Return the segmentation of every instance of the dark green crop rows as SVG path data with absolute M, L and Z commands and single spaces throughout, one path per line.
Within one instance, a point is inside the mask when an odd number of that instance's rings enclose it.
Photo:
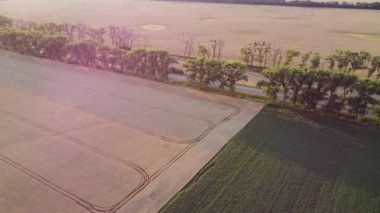
M 380 131 L 340 121 L 306 115 L 291 111 L 272 107 L 267 107 L 256 117 L 237 135 L 226 146 L 192 181 L 187 187 L 180 192 L 163 208 L 162 212 L 292 212 L 380 212 Z

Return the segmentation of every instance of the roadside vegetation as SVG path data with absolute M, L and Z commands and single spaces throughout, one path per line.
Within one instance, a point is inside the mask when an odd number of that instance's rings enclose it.
M 371 123 L 375 123 L 378 118 L 376 111 L 379 98 L 375 97 L 380 94 L 380 56 L 373 56 L 365 51 L 336 50 L 324 58 L 317 52 L 302 53 L 294 49 L 284 50 L 265 41 L 248 43 L 241 48 L 241 61 L 222 61 L 222 57 L 225 41 L 218 39 L 211 39 L 206 43 L 199 43 L 196 47 L 193 39 L 185 40 L 185 49 L 183 57 L 174 57 L 166 50 L 135 47 L 135 42 L 139 35 L 131 29 L 111 25 L 107 27 L 92 27 L 82 24 L 66 24 L 44 23 L 40 24 L 30 21 L 11 19 L 0 15 L 0 49 L 6 50 L 28 55 L 60 61 L 66 63 L 79 65 L 128 74 L 139 77 L 163 82 L 179 84 L 179 82 L 169 80 L 169 73 L 185 73 L 188 79 L 187 83 L 180 83 L 199 89 L 249 99 L 253 98 L 257 99 L 256 95 L 251 95 L 236 90 L 236 84 L 247 79 L 247 70 L 253 70 L 262 73 L 268 80 L 259 82 L 258 86 L 264 91 L 273 103 L 278 103 L 281 98 L 282 103 L 305 110 L 319 111 L 351 119 L 357 119 Z M 359 79 L 355 73 L 367 71 L 367 79 Z M 179 60 L 185 60 L 180 67 L 174 66 Z M 198 57 L 192 57 L 195 52 Z
M 367 9 L 380 10 L 380 2 L 360 2 L 352 3 L 345 1 L 341 2 L 335 1 L 328 1 L 330 0 L 322 1 L 299 0 L 289 0 L 291 1 L 283 0 L 160 0 L 163 1 L 179 1 L 198 2 L 202 2 L 225 3 L 245 4 L 262 5 L 272 5 L 283 6 L 302 7 L 325 8 L 337 8 L 360 9 Z
M 190 212 L 374 212 L 379 212 L 380 208 L 380 154 L 379 131 L 360 125 L 308 114 L 301 111 L 271 106 L 267 106 L 218 153 L 174 198 L 163 207 L 161 213 Z

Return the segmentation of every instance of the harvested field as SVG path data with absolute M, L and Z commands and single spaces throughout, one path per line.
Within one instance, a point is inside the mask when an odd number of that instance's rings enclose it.
M 380 11 L 343 9 L 313 8 L 303 8 L 270 6 L 200 3 L 195 3 L 140 0 L 90 0 L 78 0 L 54 1 L 48 0 L 2 0 L 0 4 L 0 14 L 15 18 L 20 18 L 43 22 L 67 22 L 75 24 L 81 22 L 91 25 L 100 25 L 107 26 L 111 24 L 130 27 L 143 35 L 141 42 L 137 40 L 134 44 L 143 46 L 148 44 L 153 47 L 166 48 L 173 53 L 182 55 L 184 51 L 184 46 L 183 38 L 187 39 L 193 37 L 195 42 L 207 42 L 212 38 L 219 38 L 226 41 L 223 58 L 238 58 L 242 45 L 249 41 L 267 41 L 278 47 L 287 48 L 294 48 L 304 51 L 317 51 L 324 55 L 337 48 L 359 50 L 366 50 L 374 54 L 380 54 L 379 39 L 367 39 L 349 36 L 340 32 L 346 32 L 364 35 L 373 35 L 380 34 Z M 147 25 L 160 25 L 166 28 L 161 30 L 147 30 L 142 27 Z
M 125 212 L 131 209 L 135 212 L 148 211 L 157 211 L 235 134 L 261 109 L 261 105 L 184 88 L 134 78 L 119 74 L 39 59 L 1 51 L 0 56 L 0 188 L 1 193 L 0 200 L 1 209 L 7 212 Z
M 274 107 L 266 107 L 209 162 L 192 181 L 189 185 L 180 192 L 162 209 L 162 213 L 189 212 L 334 212 L 380 212 L 380 131 L 366 127 L 332 119 L 323 118 Z

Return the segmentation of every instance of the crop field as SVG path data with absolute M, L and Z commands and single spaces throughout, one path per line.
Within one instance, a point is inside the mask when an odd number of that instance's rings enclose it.
M 204 166 L 216 152 L 252 118 L 261 109 L 262 105 L 209 94 L 193 90 L 135 78 L 119 74 L 44 60 L 1 51 L 0 58 L 0 208 L 2 212 L 153 212 L 158 210 Z
M 247 41 L 267 41 L 278 47 L 286 48 L 294 48 L 304 51 L 318 51 L 323 55 L 337 48 L 369 51 L 373 54 L 380 54 L 378 34 L 380 34 L 380 15 L 379 11 L 340 9 L 305 8 L 224 4 L 175 2 L 143 0 L 111 0 L 107 1 L 99 0 L 70 0 L 62 1 L 40 0 L 1 0 L 0 5 L 0 14 L 15 18 L 29 19 L 40 22 L 67 22 L 75 24 L 81 22 L 91 25 L 106 26 L 113 24 L 132 28 L 142 36 L 135 41 L 135 46 L 147 46 L 165 48 L 176 54 L 183 54 L 185 46 L 183 40 L 193 38 L 195 48 L 198 42 L 207 42 L 212 38 L 225 39 L 224 58 L 238 58 L 240 49 Z
M 317 117 L 279 108 L 266 107 L 214 157 L 184 189 L 163 208 L 160 212 L 299 212 L 380 212 L 380 131 L 340 121 Z

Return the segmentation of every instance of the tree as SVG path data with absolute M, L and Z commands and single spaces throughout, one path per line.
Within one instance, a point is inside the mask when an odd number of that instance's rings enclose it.
M 37 30 L 37 25 L 38 27 L 37 23 L 33 22 L 34 21 L 30 21 L 19 19 L 21 20 L 12 20 L 12 24 L 11 28 L 12 27 L 15 29 L 24 30 L 33 31 Z
M 334 61 L 334 65 L 336 64 L 337 67 L 339 71 L 342 71 L 342 69 L 345 73 L 348 69 L 348 67 L 350 63 L 351 57 L 351 51 L 347 50 L 336 50 L 328 56 L 329 59 Z
M 33 55 L 33 56 L 49 58 L 57 60 L 61 60 L 62 56 L 64 56 L 64 52 L 63 50 L 68 40 L 64 36 L 58 35 L 53 35 L 44 33 L 37 31 L 30 31 L 14 29 L 4 29 L 0 31 L 0 48 L 13 51 L 24 54 Z
M 315 110 L 319 102 L 323 100 L 325 95 L 327 91 L 327 86 L 326 82 L 330 77 L 330 73 L 331 72 L 320 69 L 312 69 L 305 72 L 306 77 L 305 86 L 302 90 L 302 92 L 300 95 L 300 103 L 302 104 L 309 109 Z
M 243 62 L 248 66 L 253 66 L 253 62 L 255 57 L 256 51 L 256 44 L 254 45 L 251 43 L 247 43 L 241 48 L 240 53 L 240 57 Z
M 380 56 L 374 56 L 371 61 L 371 65 L 368 71 L 368 77 L 371 77 L 375 72 L 376 74 L 376 79 L 379 80 L 380 78 Z
M 191 84 L 201 89 L 207 89 L 210 83 L 215 82 L 216 82 L 220 73 L 221 72 L 223 63 L 211 58 L 203 57 L 199 57 L 194 59 L 189 59 L 184 66 L 185 67 L 187 76 L 190 83 Z
M 13 22 L 12 19 L 8 18 L 4 16 L 0 15 L 0 28 L 8 28 L 12 27 Z
M 119 48 L 113 47 L 115 48 L 108 49 L 108 56 L 107 63 L 113 65 L 117 65 L 120 67 L 113 67 L 113 70 L 118 70 L 130 72 L 130 73 L 140 77 L 162 81 L 168 80 L 168 73 L 171 64 L 176 63 L 176 61 L 170 56 L 169 52 L 165 50 L 153 49 L 136 49 L 125 54 L 124 55 L 125 51 Z
M 274 47 L 274 49 L 273 47 L 270 55 L 272 59 L 272 65 L 275 66 L 279 66 L 282 60 L 283 54 L 283 50 L 280 48 L 278 48 Z
M 262 80 L 257 83 L 257 86 L 261 88 L 267 95 L 271 101 L 273 101 L 277 99 L 277 95 L 280 90 L 281 86 L 278 73 L 279 73 L 279 68 L 277 67 L 271 67 L 273 68 L 268 68 L 262 71 L 262 74 L 269 80 Z
M 356 79 L 354 75 L 349 73 L 333 72 L 331 72 L 330 79 L 329 77 L 326 81 L 326 96 L 327 101 L 323 106 L 323 107 L 326 112 L 339 114 L 342 109 L 343 109 L 345 99 L 340 96 L 337 93 L 338 88 L 346 86 L 346 82 L 353 82 L 353 81 L 349 79 Z
M 109 46 L 102 46 L 97 48 L 97 60 L 96 67 L 99 68 L 105 69 L 107 70 L 109 66 L 109 62 L 108 60 L 111 49 L 111 47 Z
M 248 76 L 246 74 L 247 66 L 244 64 L 240 62 L 236 61 L 229 61 L 225 63 L 224 63 L 222 67 L 222 71 L 220 76 L 218 78 L 221 88 L 225 88 L 223 87 L 226 86 L 229 88 L 231 95 L 235 90 L 235 85 L 237 81 L 243 80 L 247 81 L 248 80 Z
M 87 66 L 93 66 L 95 65 L 96 57 L 96 48 L 97 44 L 96 41 L 89 39 L 85 39 L 87 40 L 73 41 L 71 42 L 66 45 L 65 50 L 66 50 L 67 62 L 70 63 L 82 65 Z
M 289 81 L 289 88 L 290 88 L 292 92 L 292 96 L 291 100 L 293 105 L 295 105 L 299 100 L 299 95 L 301 91 L 304 86 L 306 81 L 308 80 L 308 76 L 306 75 L 307 69 L 303 68 L 292 68 L 291 71 L 291 73 Z
M 108 68 L 109 69 L 113 71 L 124 71 L 123 60 L 126 54 L 126 51 L 117 47 L 109 47 L 107 54 L 108 52 L 107 58 L 105 62 L 109 65 Z
M 328 67 L 331 71 L 335 66 L 335 62 L 333 57 L 330 53 L 330 55 L 326 57 L 324 63 L 327 63 L 328 65 Z M 323 65 L 322 66 L 323 68 Z
M 360 69 L 366 69 L 366 63 L 370 61 L 371 57 L 371 56 L 368 52 L 364 51 L 359 51 L 361 52 L 351 52 L 350 61 L 350 71 L 354 71 L 353 72 Z
M 60 24 L 59 23 L 58 28 L 59 30 L 61 35 L 65 36 L 68 40 L 72 41 L 74 38 L 74 32 L 75 26 L 70 24 L 64 23 Z
M 58 25 L 54 23 L 50 22 L 48 23 L 44 23 L 37 26 L 37 30 L 47 34 L 59 34 L 61 30 L 59 26 L 60 25 Z
M 265 46 L 264 51 L 264 65 L 262 66 L 266 67 L 268 59 L 268 58 L 270 55 L 272 49 L 272 45 L 269 43 L 268 42 Z
M 40 53 L 42 56 L 48 58 L 61 61 L 64 55 L 64 49 L 67 43 L 68 42 L 66 37 L 59 35 L 53 35 L 51 36 L 44 36 L 41 38 L 40 45 L 41 48 Z
M 301 62 L 299 66 L 301 67 L 305 67 L 307 64 L 307 63 L 309 60 L 312 53 L 313 52 L 309 52 L 305 54 L 301 57 Z
M 201 57 L 209 57 L 211 56 L 209 48 L 204 44 L 200 43 L 198 45 L 198 56 Z
M 274 71 L 270 74 L 276 76 L 275 78 L 274 76 L 270 79 L 278 81 L 278 84 L 280 84 L 283 90 L 283 103 L 285 104 L 288 97 L 288 93 L 290 89 L 291 84 L 290 84 L 292 73 L 292 68 L 291 68 L 287 66 L 281 66 L 283 67 L 278 67 L 274 68 Z
M 380 105 L 375 105 L 373 108 L 372 112 L 373 114 L 376 118 L 376 125 L 379 126 L 380 124 Z
M 311 62 L 310 68 L 315 69 L 315 68 L 319 68 L 320 64 L 320 58 L 321 60 L 319 53 L 313 53 L 312 57 L 311 55 L 310 64 Z
M 127 53 L 126 57 L 124 61 L 125 67 L 127 70 L 129 72 L 137 76 L 146 78 L 147 76 L 146 71 L 147 73 L 148 63 L 148 52 L 144 49 L 136 49 Z
M 109 36 L 111 40 L 112 45 L 114 45 L 121 49 L 126 50 L 131 50 L 133 47 L 134 41 L 138 38 L 138 34 L 135 33 L 133 29 L 129 29 L 125 27 L 119 27 L 112 25 L 111 24 L 108 28 Z
M 364 79 L 366 80 L 360 80 L 355 83 L 353 88 L 354 88 L 356 92 L 356 96 L 349 97 L 347 98 L 348 104 L 350 107 L 349 112 L 350 112 L 355 115 L 362 115 L 366 114 L 367 110 L 368 104 L 372 104 L 373 105 L 378 103 L 378 101 L 372 96 L 375 94 L 380 94 L 380 82 L 378 81 L 372 81 L 368 79 Z
M 225 42 L 223 40 L 217 39 L 211 39 L 210 42 L 211 50 L 210 55 L 213 59 L 217 59 L 220 60 L 222 50 L 224 46 Z
M 266 65 L 268 56 L 270 52 L 271 48 L 271 44 L 263 41 L 264 42 L 255 42 L 255 46 L 257 51 L 256 59 L 255 59 L 258 63 L 259 61 L 259 66 L 261 67 Z
M 104 36 L 107 31 L 106 30 L 104 27 L 92 27 L 87 30 L 87 35 L 92 39 L 96 41 L 97 41 L 98 45 L 101 46 L 104 44 Z
M 191 57 L 194 50 L 194 40 L 195 39 L 191 38 L 187 40 L 184 40 L 185 46 L 184 57 Z
M 342 97 L 342 101 L 345 102 L 346 100 L 346 98 L 349 92 L 352 92 L 354 90 L 354 86 L 358 80 L 358 77 L 355 75 L 345 75 L 342 82 L 341 83 L 342 90 L 343 94 Z
M 29 38 L 27 39 L 28 32 L 20 30 L 13 29 L 7 30 L 9 29 L 0 29 L 0 47 L 5 50 L 13 51 L 21 53 L 24 53 L 26 48 L 31 48 L 32 46 L 30 40 L 31 34 L 29 34 Z
M 290 65 L 294 58 L 300 55 L 300 52 L 296 50 L 292 49 L 290 49 L 286 51 L 285 58 L 285 63 L 283 64 L 287 65 Z
M 81 40 L 85 39 L 85 38 L 87 34 L 87 28 L 89 28 L 85 25 L 80 23 L 74 26 L 76 27 L 74 28 L 76 32 L 77 36 L 78 41 L 79 40 Z
M 258 82 L 257 85 L 269 98 L 270 101 L 275 101 L 277 99 L 277 95 L 280 90 L 280 84 L 277 83 L 279 82 L 268 80 L 270 81 L 262 80 Z
M 168 73 L 170 65 L 174 63 L 177 63 L 170 55 L 168 51 L 164 50 L 154 50 L 150 49 L 149 51 L 148 49 L 148 60 L 147 58 L 148 64 L 148 68 L 150 73 L 149 77 L 153 77 L 153 78 L 161 81 L 165 81 L 168 80 Z

